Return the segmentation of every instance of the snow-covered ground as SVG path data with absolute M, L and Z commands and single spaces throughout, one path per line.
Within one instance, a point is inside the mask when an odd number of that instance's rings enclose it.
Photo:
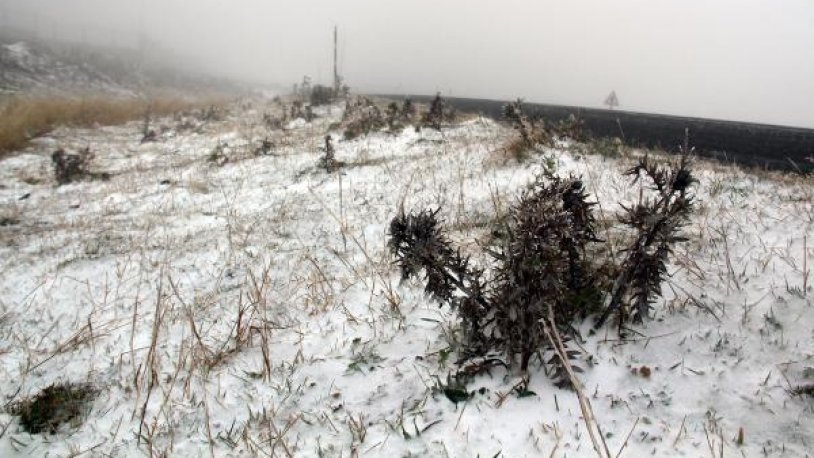
M 59 130 L 21 154 L 0 161 L 0 295 L 0 392 L 4 403 L 29 396 L 54 382 L 90 382 L 100 390 L 83 423 L 53 435 L 27 435 L 5 408 L 0 411 L 0 456 L 343 456 L 557 457 L 595 456 L 574 392 L 555 388 L 539 367 L 533 367 L 529 388 L 536 396 L 507 395 L 521 376 L 499 368 L 475 378 L 466 388 L 477 393 L 457 405 L 435 389 L 454 368 L 460 331 L 454 314 L 424 296 L 419 282 L 402 284 L 385 246 L 387 225 L 397 210 L 438 206 L 457 243 L 477 254 L 477 242 L 488 236 L 488 223 L 543 168 L 582 175 L 591 194 L 603 202 L 600 217 L 612 219 L 620 203 L 636 201 L 640 191 L 621 175 L 634 159 L 584 155 L 578 145 L 565 145 L 522 164 L 495 160 L 495 151 L 515 134 L 490 120 L 474 118 L 443 131 L 376 133 L 356 140 L 336 142 L 337 158 L 350 164 L 332 175 L 315 168 L 326 131 L 342 114 L 337 106 L 311 123 L 296 123 L 287 133 L 266 131 L 262 123 L 263 105 L 233 110 L 226 120 L 191 131 L 167 131 L 159 142 L 140 145 L 140 124 L 87 130 Z M 690 241 L 679 246 L 654 318 L 622 342 L 611 327 L 585 339 L 584 348 L 592 357 L 581 377 L 612 456 L 810 456 L 814 445 L 814 401 L 789 394 L 790 385 L 814 382 L 814 311 L 806 277 L 812 260 L 814 195 L 811 179 L 766 173 L 756 174 L 698 161 L 697 211 L 686 231 Z M 94 169 L 114 174 L 109 181 L 88 181 L 55 187 L 49 154 L 58 147 L 78 149 L 89 145 L 96 154 Z M 211 150 L 224 142 L 230 161 L 220 168 L 206 160 Z M 268 135 L 277 145 L 273 155 L 253 156 L 255 143 Z

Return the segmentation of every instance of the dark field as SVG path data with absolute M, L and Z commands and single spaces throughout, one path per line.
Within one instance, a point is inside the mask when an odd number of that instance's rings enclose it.
M 525 110 L 533 116 L 554 122 L 565 119 L 573 114 L 583 121 L 585 132 L 592 137 L 620 137 L 627 145 L 659 148 L 669 151 L 676 151 L 684 138 L 685 129 L 689 129 L 690 143 L 699 155 L 718 159 L 726 162 L 762 168 L 804 171 L 809 172 L 814 170 L 814 129 L 663 115 L 621 111 L 529 103 L 524 103 Z M 458 110 L 479 113 L 498 119 L 505 101 L 463 98 L 447 98 L 448 102 Z M 432 100 L 433 96 L 412 96 L 413 100 L 426 104 Z M 402 96 L 385 96 L 391 98 L 402 98 Z

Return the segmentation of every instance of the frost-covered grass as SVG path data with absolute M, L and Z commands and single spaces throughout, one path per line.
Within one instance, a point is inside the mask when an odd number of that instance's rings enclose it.
M 510 393 L 523 375 L 496 368 L 475 378 L 466 388 L 476 394 L 457 405 L 437 390 L 455 368 L 460 330 L 454 314 L 423 296 L 420 283 L 401 283 L 385 246 L 387 224 L 399 208 L 439 207 L 457 242 L 476 255 L 478 242 L 489 236 L 489 222 L 508 208 L 519 189 L 544 168 L 583 175 L 588 190 L 602 202 L 599 219 L 612 220 L 620 202 L 635 202 L 640 191 L 620 175 L 633 159 L 584 155 L 568 144 L 522 164 L 494 160 L 496 152 L 515 134 L 491 121 L 475 118 L 443 131 L 380 133 L 336 144 L 336 157 L 348 166 L 330 176 L 316 167 L 327 128 L 342 115 L 336 106 L 311 123 L 293 122 L 287 132 L 267 131 L 262 124 L 263 102 L 254 102 L 255 108 L 234 108 L 227 119 L 191 130 L 168 130 L 158 142 L 142 144 L 139 124 L 93 129 L 61 129 L 0 164 L 0 204 L 9 224 L 0 225 L 0 388 L 4 403 L 29 397 L 55 382 L 91 383 L 99 392 L 81 426 L 64 428 L 55 435 L 28 435 L 5 408 L 0 415 L 0 456 L 161 456 L 463 456 L 595 456 L 574 392 L 556 389 L 538 366 L 533 364 L 528 397 Z M 760 175 L 699 161 L 698 205 L 687 232 L 690 241 L 679 246 L 653 319 L 621 341 L 611 326 L 585 338 L 582 381 L 612 455 L 630 456 L 805 456 L 814 442 L 812 400 L 790 395 L 789 387 L 814 381 L 811 293 L 808 278 L 814 203 L 811 179 L 765 173 Z M 78 149 L 89 145 L 96 154 L 95 169 L 113 174 L 108 182 L 87 181 L 55 187 L 49 154 L 58 147 Z M 221 168 L 206 161 L 213 147 L 225 143 L 229 161 Z M 266 136 L 277 145 L 272 156 L 253 156 L 255 143 Z

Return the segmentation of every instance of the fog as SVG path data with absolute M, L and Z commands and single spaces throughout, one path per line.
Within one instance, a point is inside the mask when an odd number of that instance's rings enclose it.
M 657 0 L 579 0 L 561 1 L 409 0 L 316 0 L 294 1 L 253 0 L 0 0 L 0 27 L 23 28 L 61 40 L 78 39 L 102 44 L 137 43 L 140 31 L 154 43 L 186 57 L 188 64 L 217 75 L 258 83 L 290 86 L 305 74 L 326 85 L 332 81 L 332 27 L 339 26 L 340 72 L 355 92 L 422 94 L 441 92 L 448 95 L 504 99 L 520 97 L 537 102 L 600 107 L 611 89 L 619 95 L 619 109 L 814 127 L 814 3 L 810 0 Z

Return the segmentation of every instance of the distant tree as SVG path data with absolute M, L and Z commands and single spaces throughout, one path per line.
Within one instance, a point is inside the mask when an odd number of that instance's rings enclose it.
M 392 102 L 387 106 L 386 116 L 386 120 L 388 127 L 391 132 L 396 131 L 399 126 L 398 122 L 400 111 L 398 104 L 396 102 Z
M 408 122 L 412 121 L 416 114 L 416 108 L 412 102 L 412 101 L 409 97 L 404 100 L 401 110 L 401 116 L 404 121 Z
M 619 105 L 619 102 L 614 89 L 607 97 L 605 100 L 604 104 L 608 106 L 610 110 L 612 110 Z
M 299 96 L 304 100 L 310 98 L 311 93 L 312 89 L 310 76 L 304 75 L 302 82 L 299 87 Z
M 423 118 L 423 125 L 428 126 L 440 131 L 441 129 L 441 124 L 444 119 L 444 115 L 446 108 L 446 101 L 441 96 L 440 92 L 436 94 L 436 95 L 430 106 L 428 111 Z

